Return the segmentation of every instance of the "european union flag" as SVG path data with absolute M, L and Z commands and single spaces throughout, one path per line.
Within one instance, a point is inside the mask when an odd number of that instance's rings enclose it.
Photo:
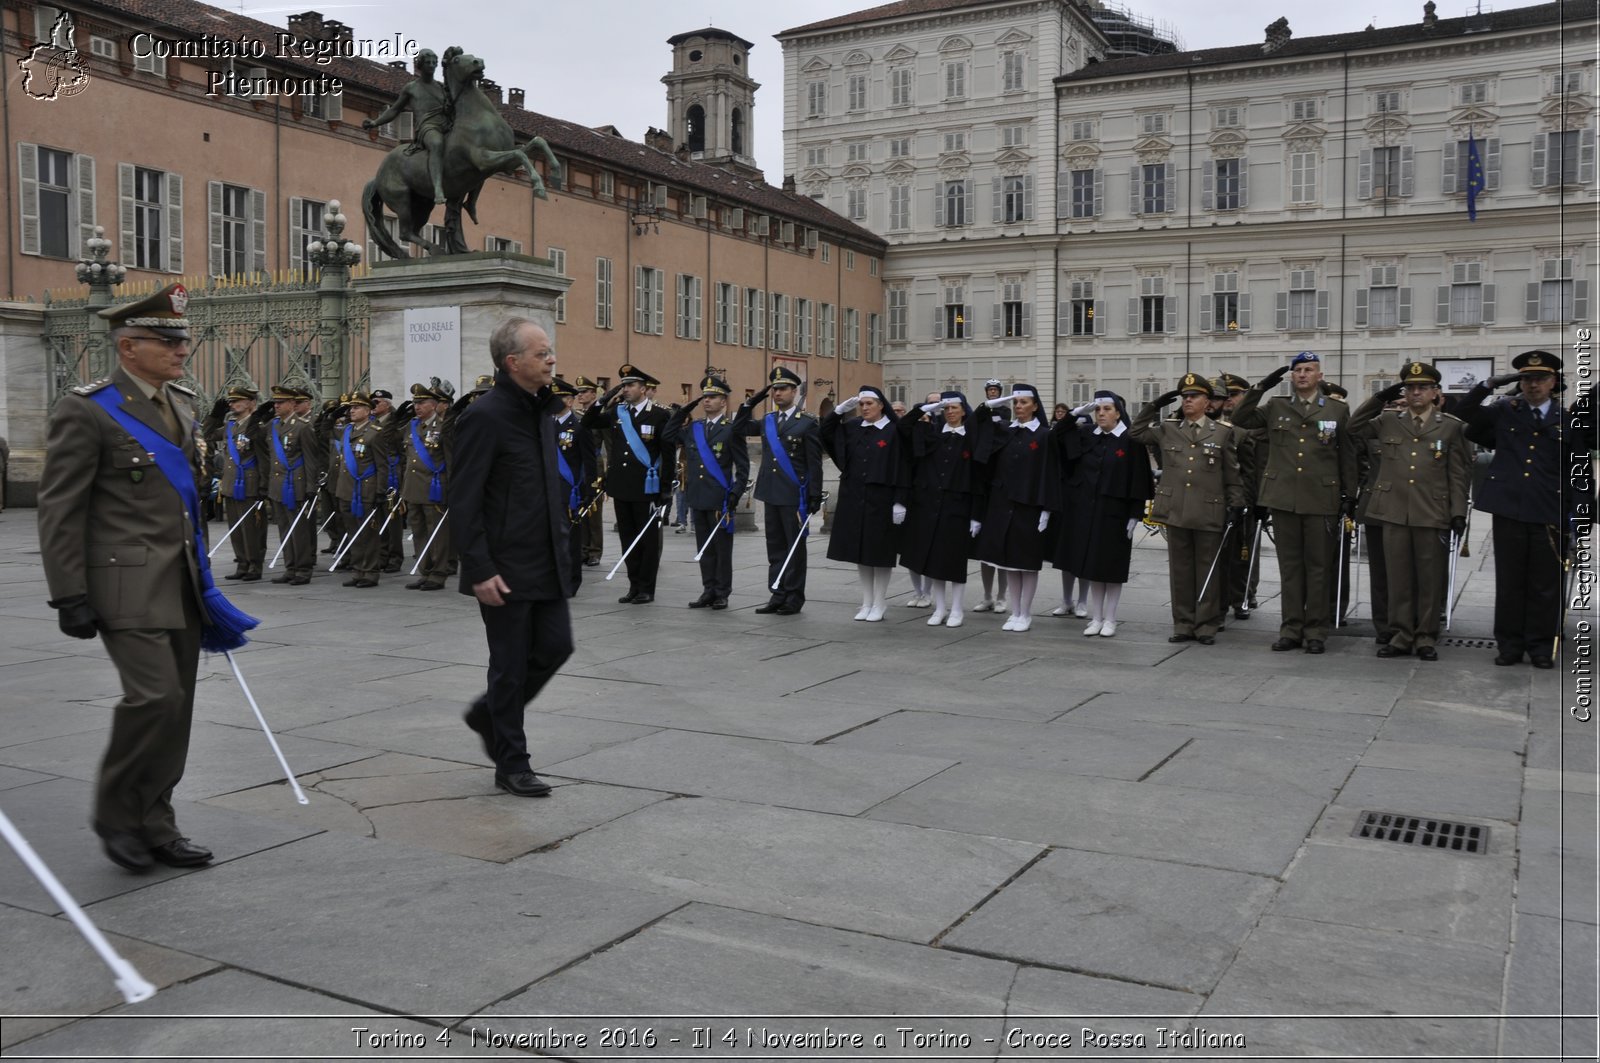
M 1476 202 L 1478 194 L 1483 190 L 1485 178 L 1477 143 L 1471 129 L 1469 129 L 1468 152 L 1466 182 L 1466 199 L 1469 222 L 1475 221 L 1477 210 Z

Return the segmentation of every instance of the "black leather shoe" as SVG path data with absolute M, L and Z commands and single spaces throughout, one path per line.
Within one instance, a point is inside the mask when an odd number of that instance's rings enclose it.
M 1416 656 L 1423 661 L 1437 661 L 1438 655 L 1435 647 L 1431 646 L 1417 648 Z
M 1250 611 L 1248 608 L 1240 607 L 1236 607 L 1233 612 L 1235 619 L 1242 620 L 1248 619 L 1250 615 Z
M 1305 644 L 1305 653 L 1319 655 L 1325 653 L 1325 645 L 1322 640 L 1308 639 Z
M 358 579 L 353 577 L 345 581 L 341 584 L 346 587 L 354 587 L 359 585 L 361 581 Z
M 337 547 L 332 545 L 324 548 L 319 552 L 322 554 L 333 554 L 337 552 Z
M 361 578 L 353 581 L 349 585 L 358 588 L 373 588 L 378 586 L 378 581 L 373 579 Z
M 463 719 L 467 726 L 477 734 L 480 738 L 486 758 L 492 763 L 494 759 L 491 743 L 492 739 L 492 729 L 486 708 L 479 716 L 478 706 L 474 705 L 468 708 L 463 715 Z
M 1412 652 L 1408 649 L 1404 649 L 1396 647 L 1391 644 L 1385 644 L 1376 651 L 1376 656 L 1380 658 L 1392 658 L 1410 656 Z
M 1531 663 L 1534 668 L 1543 669 L 1550 669 L 1554 667 L 1554 662 L 1551 657 L 1531 656 Z
M 180 837 L 162 845 L 149 848 L 149 855 L 159 862 L 171 867 L 188 868 L 204 866 L 212 861 L 213 855 L 210 850 L 192 843 L 189 839 Z
M 232 573 L 228 574 L 223 577 L 226 580 L 239 580 L 243 578 L 243 573 L 237 570 Z
M 777 613 L 784 603 L 779 602 L 769 602 L 764 605 L 757 607 L 753 612 L 763 615 Z
M 707 594 L 703 594 L 697 599 L 687 604 L 690 609 L 701 609 L 709 607 L 714 600 L 713 596 Z
M 634 596 L 632 600 L 632 604 L 648 604 L 654 602 L 654 597 L 653 593 L 643 592 Z
M 530 770 L 505 774 L 496 771 L 494 782 L 497 787 L 517 796 L 530 797 L 544 797 L 549 795 L 553 788 Z
M 405 589 L 417 590 L 422 589 L 427 580 L 419 579 L 406 584 Z
M 1285 652 L 1301 648 L 1302 644 L 1300 640 L 1285 637 L 1281 637 L 1271 644 L 1271 650 L 1275 652 Z
M 396 574 L 400 572 L 402 566 L 397 563 L 392 563 L 383 567 L 381 571 L 386 574 Z
M 1215 644 L 1215 636 L 1205 635 L 1200 636 L 1196 636 L 1195 641 L 1201 645 L 1210 646 Z
M 289 579 L 288 583 L 293 586 L 299 586 L 308 585 L 311 581 L 310 576 L 294 576 Z
M 131 832 L 114 831 L 103 835 L 101 840 L 104 852 L 111 861 L 129 871 L 140 872 L 149 870 L 153 863 L 150 848 Z
M 1174 634 L 1167 639 L 1168 643 L 1183 643 L 1195 641 L 1195 636 L 1191 634 Z
M 637 596 L 636 592 L 630 590 L 630 591 L 617 599 L 618 603 L 623 604 L 630 604 L 634 602 Z
M 710 604 L 710 608 L 717 611 L 726 610 L 728 607 L 728 600 L 725 598 L 714 598 Z
M 253 572 L 239 576 L 241 582 L 252 582 L 259 581 L 262 577 L 260 573 Z
M 274 584 L 287 584 L 291 582 L 294 577 L 287 573 L 285 573 L 273 578 L 270 582 Z
M 598 567 L 600 563 L 599 559 L 595 558 L 585 559 L 583 563 L 585 567 Z
M 1391 641 L 1394 633 L 1386 631 L 1378 634 L 1376 637 L 1376 643 L 1379 645 L 1388 645 Z
M 795 615 L 801 611 L 801 607 L 785 603 L 772 610 L 775 614 L 784 616 Z
M 422 584 L 419 589 L 423 591 L 436 591 L 445 589 L 443 583 L 429 581 Z

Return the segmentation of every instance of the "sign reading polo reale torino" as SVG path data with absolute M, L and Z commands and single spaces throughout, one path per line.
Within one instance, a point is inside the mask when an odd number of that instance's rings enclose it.
M 461 375 L 461 306 L 435 307 L 409 308 L 404 311 L 404 379 L 407 383 L 427 380 L 433 376 L 459 383 Z

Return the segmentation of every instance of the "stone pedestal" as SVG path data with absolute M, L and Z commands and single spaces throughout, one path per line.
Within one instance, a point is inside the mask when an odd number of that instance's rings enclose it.
M 0 438 L 6 439 L 10 455 L 0 472 L 4 477 L 4 502 L 7 507 L 34 506 L 43 463 L 50 395 L 49 374 L 52 368 L 43 342 L 44 308 L 32 303 L 0 302 Z
M 555 302 L 571 286 L 571 279 L 557 274 L 549 260 L 507 252 L 482 252 L 443 257 L 375 262 L 370 273 L 353 281 L 351 287 L 369 297 L 370 380 L 373 387 L 388 387 L 401 402 L 413 381 L 405 378 L 405 311 L 420 308 L 460 308 L 460 356 L 458 370 L 453 378 L 459 395 L 470 389 L 476 376 L 493 373 L 488 341 L 495 328 L 509 317 L 525 317 L 541 325 L 554 341 L 559 359 L 560 337 L 555 324 Z

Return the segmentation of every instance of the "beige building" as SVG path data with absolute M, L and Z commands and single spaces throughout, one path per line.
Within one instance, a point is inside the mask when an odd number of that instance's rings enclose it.
M 8 76 L 0 103 L 9 159 L 0 242 L 0 289 L 18 300 L 81 291 L 73 270 L 96 226 L 103 226 L 132 284 L 303 269 L 329 203 L 337 199 L 350 220 L 346 235 L 377 254 L 361 215 L 360 194 L 385 153 L 410 137 L 410 116 L 368 132 L 360 122 L 381 112 L 408 81 L 416 43 L 368 26 L 370 35 L 311 12 L 292 18 L 288 30 L 189 0 L 120 0 L 79 6 L 8 3 L 3 9 L 3 61 L 8 71 L 46 45 L 26 83 Z M 528 110 L 522 89 L 507 91 L 500 111 L 520 136 L 546 137 L 565 170 L 562 186 L 538 201 L 526 177 L 492 179 L 482 192 L 478 225 L 466 224 L 470 246 L 548 257 L 573 283 L 561 306 L 558 345 L 562 373 L 608 380 L 624 360 L 640 365 L 663 381 L 663 398 L 677 399 L 714 366 L 739 390 L 754 390 L 774 362 L 788 363 L 817 384 L 846 390 L 880 381 L 883 239 L 806 197 L 766 184 L 749 155 L 755 83 L 744 73 L 750 44 L 725 31 L 708 29 L 674 37 L 668 92 L 674 128 L 631 142 L 612 128 L 589 129 Z M 498 101 L 503 89 L 486 81 L 483 88 Z

